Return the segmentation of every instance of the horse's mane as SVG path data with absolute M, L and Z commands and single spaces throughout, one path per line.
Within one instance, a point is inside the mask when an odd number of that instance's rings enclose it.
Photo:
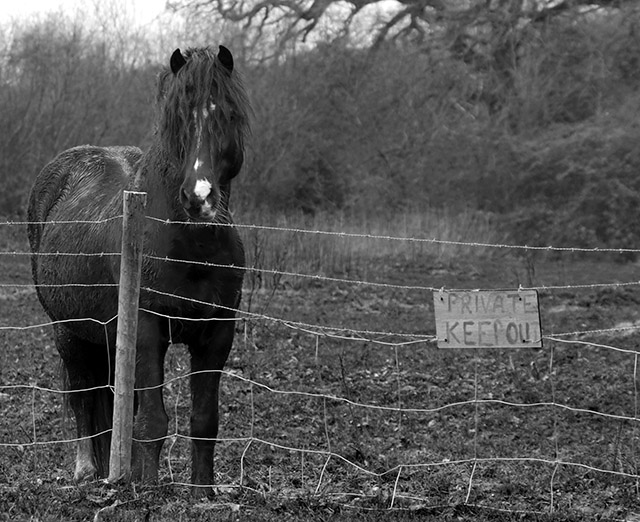
M 202 119 L 205 115 L 200 111 L 207 110 L 213 102 L 217 109 L 208 115 L 213 135 L 227 135 L 243 149 L 244 141 L 249 131 L 249 121 L 250 105 L 241 79 L 236 71 L 230 72 L 218 59 L 215 52 L 209 47 L 204 48 L 191 48 L 182 53 L 187 62 L 175 75 L 168 67 L 160 73 L 158 84 L 158 95 L 157 100 L 159 112 L 156 132 L 160 139 L 162 147 L 172 160 L 180 162 L 184 160 L 190 137 L 190 124 L 195 110 L 196 117 Z

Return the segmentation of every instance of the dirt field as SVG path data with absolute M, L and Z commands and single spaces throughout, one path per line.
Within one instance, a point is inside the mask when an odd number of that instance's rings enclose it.
M 546 339 L 544 349 L 442 351 L 429 342 L 393 346 L 372 342 L 405 340 L 435 334 L 431 291 L 359 285 L 320 280 L 302 283 L 283 277 L 277 289 L 246 290 L 245 303 L 258 318 L 238 323 L 238 334 L 223 382 L 220 438 L 216 458 L 217 497 L 210 501 L 192 501 L 184 485 L 188 480 L 188 391 L 186 350 L 173 346 L 167 358 L 166 402 L 171 418 L 160 486 L 112 486 L 98 482 L 77 486 L 72 482 L 74 445 L 57 441 L 74 438 L 73 419 L 64 419 L 61 395 L 46 389 L 59 389 L 58 362 L 49 327 L 28 328 L 47 321 L 30 286 L 30 277 L 27 257 L 0 254 L 0 326 L 25 327 L 0 331 L 0 520 L 426 520 L 640 520 L 639 445 L 637 364 L 638 332 L 632 328 L 640 319 L 640 289 L 636 286 L 569 288 L 565 286 L 638 281 L 638 266 L 590 258 L 525 263 L 514 256 L 436 265 L 427 256 L 410 262 L 393 258 L 364 260 L 349 273 L 336 276 L 398 285 L 488 289 L 509 287 L 558 285 L 566 288 L 539 291 L 544 335 L 614 328 L 619 330 L 558 337 L 595 344 L 564 343 Z M 270 318 L 345 329 L 346 338 L 357 331 L 411 334 L 409 338 L 366 332 L 361 340 L 329 338 Z M 20 230 L 0 239 L 0 252 L 26 249 Z

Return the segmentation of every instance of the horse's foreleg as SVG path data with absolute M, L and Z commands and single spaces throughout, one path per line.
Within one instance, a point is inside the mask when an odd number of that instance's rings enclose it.
M 137 406 L 134 425 L 134 442 L 132 452 L 133 459 L 132 474 L 133 479 L 148 482 L 156 481 L 158 476 L 159 456 L 168 430 L 168 418 L 165 411 L 163 399 L 162 387 L 164 375 L 164 358 L 168 344 L 168 339 L 161 332 L 157 318 L 141 312 L 139 319 L 137 344 L 135 381 Z
M 218 400 L 220 377 L 220 372 L 223 368 L 232 345 L 235 325 L 233 321 L 225 321 L 216 324 L 213 334 L 207 338 L 207 343 L 202 345 L 189 345 L 191 353 L 191 391 L 192 403 L 191 426 L 192 448 L 192 474 L 193 494 L 198 496 L 210 493 L 204 486 L 213 486 L 213 461 L 215 442 L 218 432 Z

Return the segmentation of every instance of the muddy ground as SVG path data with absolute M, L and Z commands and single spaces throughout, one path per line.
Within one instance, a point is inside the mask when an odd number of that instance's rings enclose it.
M 443 265 L 429 260 L 383 259 L 362 260 L 362 270 L 332 275 L 405 286 L 460 288 L 516 288 L 520 285 L 540 287 L 543 333 L 562 342 L 545 338 L 544 348 L 445 351 L 428 341 L 396 346 L 378 343 L 413 340 L 434 334 L 432 294 L 429 290 L 283 278 L 277 288 L 247 289 L 244 306 L 258 316 L 238 323 L 236 342 L 223 380 L 220 439 L 216 457 L 217 496 L 212 500 L 192 501 L 184 485 L 188 480 L 188 366 L 185 347 L 173 346 L 167 359 L 166 403 L 171 419 L 159 486 L 111 486 L 98 481 L 77 486 L 72 482 L 74 444 L 61 442 L 74 436 L 73 419 L 65 418 L 59 390 L 59 368 L 50 327 L 32 327 L 47 322 L 30 284 L 28 257 L 6 253 L 27 248 L 19 232 L 13 232 L 0 245 L 0 327 L 0 356 L 0 520 L 176 520 L 183 516 L 194 520 L 405 519 L 593 520 L 606 519 L 632 520 L 640 510 L 639 484 L 640 437 L 637 359 L 640 313 L 640 287 L 615 284 L 640 280 L 638 265 L 587 256 L 526 261 L 507 254 L 474 261 L 457 260 Z M 342 328 L 339 339 L 314 333 L 291 322 Z

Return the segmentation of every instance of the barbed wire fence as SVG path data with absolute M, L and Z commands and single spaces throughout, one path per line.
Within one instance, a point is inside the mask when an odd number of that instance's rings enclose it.
M 324 497 L 351 507 L 434 508 L 466 504 L 513 512 L 548 512 L 578 504 L 580 508 L 604 511 L 606 507 L 572 494 L 579 479 L 602 483 L 603 491 L 614 484 L 637 496 L 640 485 L 638 466 L 638 350 L 599 340 L 624 339 L 640 327 L 637 323 L 598 328 L 573 329 L 543 335 L 544 349 L 526 352 L 468 350 L 446 355 L 445 363 L 459 362 L 461 393 L 441 393 L 449 384 L 426 373 L 444 360 L 436 355 L 433 327 L 420 332 L 350 327 L 340 324 L 323 324 L 242 308 L 237 311 L 238 333 L 234 352 L 242 355 L 224 371 L 221 432 L 216 453 L 216 485 L 220 492 L 244 489 L 287 498 L 308 495 Z M 35 381 L 6 383 L 0 372 L 0 411 L 29 402 L 29 430 L 15 427 L 16 414 L 2 416 L 10 422 L 1 427 L 0 450 L 37 453 L 40 448 L 60 447 L 71 456 L 75 437 L 51 437 L 52 412 L 42 409 L 69 393 L 54 386 L 42 386 Z M 188 422 L 187 383 L 191 375 L 184 360 L 176 357 L 164 385 L 173 419 L 165 442 L 166 484 L 187 485 Z M 578 354 L 567 372 L 578 371 L 592 357 L 604 372 L 607 362 L 626 370 L 618 378 L 624 398 L 609 412 L 595 400 L 585 407 L 581 401 L 571 404 L 558 359 L 565 346 Z M 244 230 L 423 244 L 441 244 L 490 249 L 568 253 L 640 253 L 634 249 L 537 247 L 307 230 L 296 228 L 235 225 Z M 379 282 L 252 266 L 245 270 L 329 285 L 418 292 L 429 302 L 427 293 L 440 291 L 441 287 Z M 514 384 L 507 391 L 518 391 L 512 400 L 487 384 L 501 364 L 514 369 L 514 357 L 520 357 L 536 375 L 525 387 Z M 583 284 L 545 285 L 525 287 L 545 293 L 586 290 L 635 288 L 640 281 L 596 282 Z M 32 322 L 27 316 L 22 324 L 0 324 L 0 334 L 20 335 L 38 330 L 38 340 L 45 341 L 53 321 Z M 37 304 L 28 274 L 19 282 L 0 282 L 0 291 L 10 291 Z M 379 350 L 372 367 L 347 368 L 347 352 Z M 287 355 L 295 357 L 283 368 L 264 366 L 258 371 L 250 359 L 261 353 L 260 362 L 284 359 L 273 352 L 288 344 Z M 18 260 L 28 259 L 29 251 L 0 251 L 0 256 Z M 428 396 L 422 397 L 421 379 L 430 382 Z M 573 448 L 576 428 L 586 437 Z M 1 227 L 24 227 L 26 222 L 6 222 Z M 168 263 L 184 261 L 148 256 Z M 96 255 L 59 252 L 48 255 Z M 532 429 L 536 423 L 544 423 L 544 430 Z M 29 367 L 16 375 L 29 376 Z M 434 358 L 423 369 L 419 363 Z M 97 254 L 117 257 L 117 252 Z M 162 294 L 150 287 L 143 291 Z M 165 315 L 167 321 L 182 319 Z M 590 370 L 588 378 L 599 377 Z

